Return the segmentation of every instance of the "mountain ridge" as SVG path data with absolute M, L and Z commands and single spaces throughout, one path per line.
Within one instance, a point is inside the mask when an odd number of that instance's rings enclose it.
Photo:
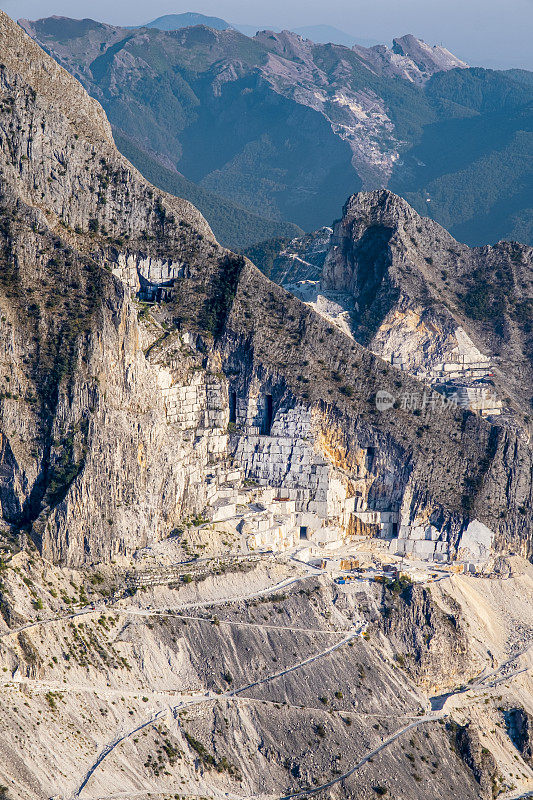
M 218 17 L 210 16 L 194 12 L 185 12 L 178 14 L 170 14 L 164 15 L 153 20 L 138 27 L 145 28 L 153 27 L 162 30 L 174 30 L 185 27 L 188 27 L 201 24 L 214 29 L 223 30 L 233 27 L 231 24 Z
M 528 243 L 532 224 L 527 192 L 533 173 L 528 159 L 533 85 L 525 74 L 469 68 L 442 48 L 429 46 L 408 36 L 398 38 L 392 50 L 382 46 L 369 48 L 314 44 L 290 33 L 260 32 L 251 39 L 235 31 L 213 31 L 202 27 L 166 32 L 143 28 L 144 33 L 105 26 L 79 27 L 79 37 L 61 41 L 61 34 L 45 20 L 20 23 L 104 105 L 115 127 L 174 165 L 186 178 L 264 217 L 292 221 L 308 232 L 329 223 L 348 195 L 360 190 L 387 187 L 407 198 L 421 213 L 425 207 L 455 235 L 471 244 L 482 243 L 496 225 L 498 238 L 523 236 Z
M 532 445 L 522 433 L 443 402 L 437 409 L 385 406 L 383 397 L 427 393 L 427 385 L 389 364 L 262 275 L 251 261 L 220 247 L 204 217 L 191 204 L 158 190 L 115 147 L 98 103 L 0 11 L 0 793 L 11 800 L 41 800 L 57 796 L 297 797 L 332 790 L 340 799 L 491 800 L 494 794 L 530 788 L 532 566 L 511 551 L 531 556 Z M 332 267 L 358 292 L 380 269 L 392 279 L 400 268 L 416 213 L 390 194 L 363 193 L 350 201 L 334 235 L 347 251 Z M 390 266 L 364 222 L 404 224 Z M 424 231 L 412 252 L 413 266 L 424 267 Z

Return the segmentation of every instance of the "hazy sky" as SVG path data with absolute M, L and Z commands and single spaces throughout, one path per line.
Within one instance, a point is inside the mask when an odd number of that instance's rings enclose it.
M 27 0 L 0 0 L 0 7 L 14 18 L 24 17 L 33 19 L 54 14 L 80 18 L 87 17 L 119 25 L 134 25 L 149 21 L 163 14 L 193 11 L 219 16 L 230 22 L 256 25 L 260 28 L 271 26 L 288 28 L 313 24 L 331 24 L 361 38 L 370 38 L 389 43 L 393 36 L 412 33 L 431 43 L 442 43 L 470 63 L 496 67 L 520 67 L 533 69 L 533 0 L 267 0 L 182 0 L 152 0 L 148 3 L 136 0 Z

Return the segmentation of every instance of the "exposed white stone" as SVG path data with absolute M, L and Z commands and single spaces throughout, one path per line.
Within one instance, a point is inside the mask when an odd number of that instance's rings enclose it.
M 458 550 L 458 556 L 460 560 L 471 561 L 476 561 L 485 560 L 490 554 L 494 537 L 493 532 L 486 526 L 478 520 L 473 520 L 462 535 Z

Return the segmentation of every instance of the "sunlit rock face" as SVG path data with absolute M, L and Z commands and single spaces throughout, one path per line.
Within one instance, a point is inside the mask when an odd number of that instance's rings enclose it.
M 27 530 L 51 560 L 72 564 L 105 561 L 168 535 L 187 516 L 202 513 L 230 480 L 255 480 L 280 491 L 295 505 L 293 521 L 325 537 L 346 536 L 368 525 L 379 536 L 398 538 L 403 527 L 431 525 L 443 550 L 452 553 L 473 518 L 493 531 L 495 545 L 530 548 L 527 511 L 531 489 L 530 450 L 520 435 L 495 427 L 450 405 L 440 414 L 425 413 L 423 419 L 401 404 L 378 410 L 377 392 L 416 394 L 421 385 L 405 371 L 400 372 L 266 278 L 251 263 L 220 248 L 202 216 L 190 204 L 153 189 L 115 149 L 101 108 L 6 16 L 1 17 L 0 46 L 4 53 L 1 156 L 0 168 L 4 179 L 2 305 L 2 517 L 14 532 Z M 376 193 L 352 199 L 335 231 L 322 276 L 325 287 L 337 283 L 359 303 L 383 296 L 379 306 L 389 313 L 402 275 L 413 275 L 413 287 L 422 285 L 401 249 L 419 225 L 416 213 L 393 195 Z M 419 264 L 454 241 L 435 224 L 423 246 L 407 254 Z M 432 359 L 447 359 L 447 348 L 475 352 L 457 327 L 442 325 L 443 334 Z M 416 367 L 419 327 L 414 300 L 410 319 L 417 345 L 405 345 Z

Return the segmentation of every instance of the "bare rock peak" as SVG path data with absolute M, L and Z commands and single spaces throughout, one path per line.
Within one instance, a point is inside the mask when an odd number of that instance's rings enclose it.
M 421 217 L 405 199 L 387 189 L 380 189 L 372 191 L 356 193 L 350 197 L 345 205 L 343 214 L 345 219 L 353 220 L 358 218 L 371 219 L 377 223 L 379 221 L 384 223 L 397 225 L 401 223 L 417 221 L 437 225 L 432 220 Z
M 284 55 L 296 55 L 304 48 L 313 43 L 299 34 L 288 30 L 277 31 L 269 30 L 258 31 L 254 38 L 255 40 Z
M 423 71 L 428 72 L 434 72 L 456 68 L 465 68 L 469 66 L 466 63 L 457 57 L 446 48 L 440 45 L 430 45 L 410 34 L 408 34 L 393 40 L 393 47 L 392 49 L 395 54 L 409 58 Z

